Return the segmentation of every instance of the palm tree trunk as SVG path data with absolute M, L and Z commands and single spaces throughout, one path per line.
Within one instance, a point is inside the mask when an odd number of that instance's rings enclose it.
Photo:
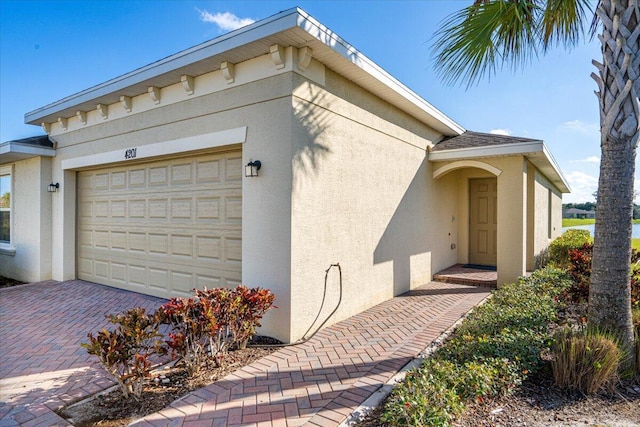
M 634 336 L 631 315 L 630 276 L 630 264 L 635 162 L 639 132 L 640 102 L 638 98 L 640 91 L 640 11 L 637 0 L 602 0 L 598 7 L 597 13 L 604 26 L 601 39 L 604 64 L 594 63 L 599 70 L 599 75 L 592 74 L 599 86 L 601 133 L 601 159 L 596 216 L 596 225 L 589 300 L 588 320 L 591 325 L 615 332 L 621 341 L 623 347 L 632 354 Z

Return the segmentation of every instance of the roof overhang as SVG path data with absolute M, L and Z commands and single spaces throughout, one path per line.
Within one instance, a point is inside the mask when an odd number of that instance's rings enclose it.
M 571 191 L 568 183 L 562 173 L 551 153 L 542 140 L 526 142 L 496 145 L 492 146 L 473 147 L 445 150 L 433 151 L 429 153 L 429 160 L 433 162 L 439 162 L 463 160 L 478 160 L 484 158 L 518 156 L 524 156 L 563 193 L 570 193 Z
M 95 109 L 97 104 L 112 104 L 118 102 L 121 95 L 132 97 L 145 93 L 150 86 L 164 87 L 179 82 L 182 75 L 199 76 L 219 69 L 222 62 L 238 63 L 269 53 L 271 45 L 292 46 L 297 48 L 310 47 L 313 51 L 313 58 L 433 128 L 446 136 L 455 136 L 464 132 L 463 128 L 404 85 L 336 34 L 299 8 L 293 8 L 188 49 L 25 114 L 25 123 L 37 125 L 54 122 L 59 117 L 73 117 L 78 110 L 87 111 Z
M 26 144 L 13 141 L 7 141 L 9 142 L 0 143 L 0 164 L 5 164 L 40 156 L 47 157 L 54 157 L 56 153 L 55 149 L 51 147 L 38 146 L 31 144 Z

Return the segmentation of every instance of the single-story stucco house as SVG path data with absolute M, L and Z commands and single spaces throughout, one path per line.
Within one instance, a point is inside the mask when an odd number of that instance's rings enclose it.
M 562 215 L 563 218 L 572 218 L 591 219 L 595 219 L 595 211 L 591 211 L 575 208 L 571 208 L 563 210 Z
M 0 147 L 0 172 L 12 199 L 2 211 L 7 226 L 0 248 L 0 274 L 27 281 L 80 279 L 162 297 L 185 296 L 195 287 L 232 286 L 239 283 L 273 289 L 278 307 L 263 320 L 263 332 L 289 343 L 300 338 L 315 318 L 323 297 L 325 270 L 335 262 L 342 267 L 343 300 L 331 321 L 338 321 L 431 280 L 436 272 L 461 262 L 497 266 L 498 284 L 509 282 L 533 268 L 536 257 L 561 231 L 561 199 L 569 187 L 543 141 L 471 132 L 450 119 L 304 11 L 295 7 L 25 114 L 25 122 L 43 127 L 47 136 L 3 143 Z M 333 307 L 339 294 L 337 274 L 329 275 L 326 307 Z

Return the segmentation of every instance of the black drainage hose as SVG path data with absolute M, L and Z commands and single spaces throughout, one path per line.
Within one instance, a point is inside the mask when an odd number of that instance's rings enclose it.
M 285 347 L 299 345 L 308 341 L 316 335 L 335 313 L 338 309 L 341 303 L 343 293 L 342 274 L 341 267 L 339 263 L 331 264 L 327 270 L 325 270 L 324 287 L 322 302 L 316 317 L 300 340 L 293 343 L 287 344 L 255 345 L 251 345 L 251 347 Z M 335 307 L 320 325 L 310 336 L 306 337 L 306 336 L 318 320 L 324 306 L 326 300 L 328 275 L 332 268 L 337 267 L 339 274 L 339 299 Z

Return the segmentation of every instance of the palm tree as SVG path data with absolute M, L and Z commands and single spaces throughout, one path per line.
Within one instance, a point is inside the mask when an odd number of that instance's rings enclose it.
M 471 85 L 487 75 L 495 74 L 496 68 L 507 64 L 516 69 L 555 45 L 573 46 L 585 37 L 585 25 L 590 19 L 592 36 L 601 26 L 602 63 L 593 61 L 598 73 L 591 73 L 598 86 L 597 96 L 600 103 L 601 155 L 595 235 L 589 296 L 588 323 L 615 332 L 619 337 L 624 348 L 631 351 L 634 338 L 631 314 L 630 279 L 630 263 L 635 161 L 640 125 L 640 8 L 638 0 L 599 0 L 592 21 L 589 0 L 475 0 L 473 4 L 447 18 L 436 34 L 434 49 L 436 56 L 436 70 L 445 81 L 452 83 L 464 81 Z

